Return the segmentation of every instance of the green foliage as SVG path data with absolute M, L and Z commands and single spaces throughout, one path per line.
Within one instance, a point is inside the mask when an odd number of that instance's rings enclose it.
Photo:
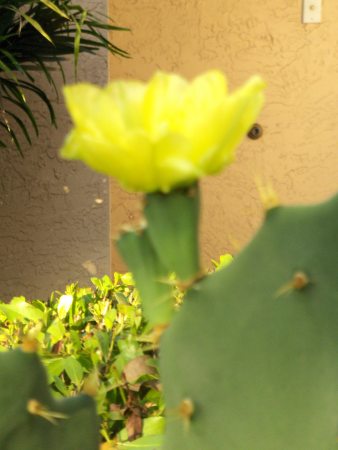
M 21 144 L 18 135 L 18 130 L 31 144 L 31 134 L 25 120 L 29 121 L 37 136 L 39 131 L 37 122 L 26 98 L 28 92 L 38 97 L 45 105 L 49 112 L 51 124 L 56 125 L 56 119 L 51 101 L 42 88 L 37 85 L 35 73 L 40 72 L 44 74 L 49 84 L 57 93 L 57 88 L 54 80 L 55 62 L 64 77 L 62 64 L 67 55 L 74 55 L 75 74 L 80 53 L 95 53 L 101 48 L 107 49 L 110 53 L 124 57 L 129 56 L 126 52 L 116 46 L 105 37 L 106 32 L 125 29 L 116 26 L 106 20 L 104 16 L 100 17 L 70 0 L 0 0 L 0 126 L 17 149 L 21 152 Z M 6 141 L 0 139 L 0 147 L 6 147 Z
M 99 426 L 93 399 L 85 395 L 59 400 L 53 398 L 47 384 L 46 372 L 35 352 L 18 349 L 11 351 L 0 353 L 0 446 L 1 450 L 43 450 L 47 449 L 52 450 L 73 450 L 77 449 L 86 450 L 98 450 L 99 444 Z
M 101 434 L 105 441 L 119 442 L 120 448 L 137 448 L 138 439 L 128 445 L 128 439 L 134 439 L 142 435 L 140 445 L 147 440 L 160 442 L 161 437 L 159 431 L 163 423 L 164 406 L 157 368 L 158 362 L 156 337 L 151 334 L 142 314 L 139 300 L 130 274 L 115 274 L 113 282 L 106 276 L 101 279 L 93 278 L 93 288 L 79 288 L 77 284 L 69 285 L 64 294 L 54 293 L 47 303 L 37 300 L 29 302 L 22 297 L 15 298 L 8 304 L 0 303 L 0 351 L 16 347 L 22 342 L 23 336 L 35 337 L 39 343 L 41 356 L 48 372 L 48 381 L 55 398 L 71 397 L 83 391 L 98 391 L 96 396 L 98 412 L 101 418 Z M 95 389 L 95 377 L 100 381 Z
M 217 271 L 193 286 L 188 293 L 180 311 L 161 340 L 161 373 L 168 413 L 168 420 L 164 446 L 164 450 L 287 450 L 337 450 L 338 394 L 337 324 L 338 312 L 337 294 L 338 290 L 337 264 L 338 196 L 327 202 L 319 205 L 295 207 L 276 207 L 268 211 L 265 222 L 254 239 L 229 267 Z

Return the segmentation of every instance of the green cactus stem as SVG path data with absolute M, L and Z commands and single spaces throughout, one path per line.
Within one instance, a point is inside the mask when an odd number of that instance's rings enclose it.
M 186 189 L 182 189 L 170 192 L 169 194 L 155 193 L 146 195 L 146 203 L 144 211 L 150 238 L 157 254 L 163 265 L 169 273 L 174 272 L 179 280 L 183 282 L 189 282 L 199 275 L 200 270 L 199 261 L 198 238 L 199 204 L 199 191 L 197 185 Z

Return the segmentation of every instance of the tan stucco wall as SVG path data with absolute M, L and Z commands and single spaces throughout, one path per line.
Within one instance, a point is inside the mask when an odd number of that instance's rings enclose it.
M 323 23 L 318 25 L 303 25 L 301 21 L 301 0 L 276 0 L 269 2 L 262 0 L 129 0 L 111 0 L 110 9 L 117 21 L 131 28 L 133 33 L 116 36 L 119 44 L 130 51 L 133 58 L 110 68 L 110 78 L 129 77 L 148 79 L 156 69 L 179 72 L 189 78 L 210 68 L 219 68 L 227 74 L 233 89 L 254 73 L 260 73 L 268 83 L 266 106 L 259 119 L 265 131 L 261 140 L 253 141 L 246 138 L 239 148 L 237 162 L 219 176 L 205 180 L 203 184 L 204 206 L 202 228 L 203 255 L 205 264 L 225 251 L 237 251 L 252 235 L 262 218 L 262 211 L 254 180 L 257 176 L 272 183 L 282 201 L 289 203 L 318 201 L 332 194 L 337 189 L 338 167 L 338 5 L 334 0 L 323 1 Z M 137 202 L 134 197 L 123 193 L 112 182 L 111 193 L 111 219 L 113 236 L 121 224 L 133 217 Z M 113 270 L 120 267 L 118 256 L 113 248 Z
M 33 102 L 33 107 L 40 124 L 40 137 L 34 140 L 33 146 L 24 148 L 24 156 L 23 160 L 14 150 L 8 151 L 1 148 L 0 157 L 0 300 L 6 300 L 15 295 L 46 299 L 53 289 L 64 289 L 66 283 L 78 281 L 83 285 L 90 284 L 89 278 L 95 274 L 99 276 L 109 272 L 109 216 L 108 183 L 106 178 L 93 172 L 80 163 L 61 161 L 58 156 L 58 150 L 71 123 L 62 101 L 62 95 L 58 101 L 50 88 L 45 84 L 46 90 L 52 97 L 58 121 L 58 130 L 52 128 L 47 119 L 47 112 L 40 102 Z M 107 80 L 107 56 L 105 51 L 98 55 L 80 55 L 79 79 L 105 84 Z M 82 2 L 98 11 L 106 12 L 106 0 Z M 73 66 L 69 63 L 67 70 L 69 83 L 73 78 Z M 61 78 L 58 83 L 61 87 Z

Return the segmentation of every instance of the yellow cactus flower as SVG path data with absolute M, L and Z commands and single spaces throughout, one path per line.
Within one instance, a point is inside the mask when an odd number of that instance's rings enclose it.
M 260 77 L 254 76 L 242 87 L 233 93 L 228 95 L 226 79 L 221 72 L 213 70 L 199 76 L 190 83 L 178 75 L 159 72 L 147 83 L 135 81 L 114 81 L 103 88 L 84 83 L 66 87 L 64 91 L 67 106 L 74 123 L 74 128 L 68 135 L 60 154 L 67 159 L 79 159 L 95 170 L 114 177 L 129 191 L 151 192 L 158 191 L 167 192 L 178 187 L 189 186 L 204 175 L 217 173 L 233 160 L 235 148 L 248 131 L 262 107 L 264 83 Z

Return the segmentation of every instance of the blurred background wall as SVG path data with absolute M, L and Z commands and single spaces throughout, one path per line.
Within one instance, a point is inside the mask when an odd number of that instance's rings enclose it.
M 264 215 L 254 180 L 258 177 L 265 183 L 270 182 L 278 194 L 281 201 L 287 203 L 305 203 L 319 201 L 331 195 L 337 188 L 338 148 L 338 3 L 330 0 L 323 2 L 323 18 L 320 24 L 302 24 L 302 0 L 276 0 L 269 2 L 262 0 L 128 0 L 110 0 L 110 12 L 117 21 L 132 29 L 132 33 L 116 35 L 117 43 L 131 52 L 132 58 L 117 65 L 111 60 L 110 78 L 138 78 L 146 80 L 158 69 L 177 72 L 190 78 L 210 68 L 219 68 L 228 75 L 231 89 L 236 88 L 253 74 L 259 73 L 267 80 L 266 105 L 258 121 L 263 128 L 263 137 L 257 140 L 245 139 L 238 150 L 237 162 L 218 176 L 203 181 L 204 206 L 201 235 L 204 264 L 226 251 L 237 252 L 256 230 Z M 123 193 L 112 181 L 111 188 L 111 231 L 113 237 L 121 225 L 138 217 L 139 197 Z M 113 247 L 113 269 L 121 268 L 121 263 Z
M 108 179 L 93 172 L 80 163 L 61 161 L 57 153 L 70 126 L 70 122 L 63 103 L 62 94 L 58 100 L 54 95 L 54 105 L 58 123 L 58 129 L 53 128 L 48 121 L 48 114 L 41 102 L 33 103 L 33 109 L 36 113 L 40 127 L 40 136 L 34 140 L 32 147 L 24 147 L 24 159 L 14 150 L 1 149 L 0 154 L 0 300 L 6 300 L 15 295 L 24 295 L 30 298 L 47 298 L 51 291 L 57 289 L 63 290 L 66 283 L 78 281 L 83 284 L 88 284 L 90 276 L 101 275 L 109 272 L 109 216 Z M 107 82 L 107 53 L 103 52 L 98 55 L 80 55 L 78 79 L 94 82 L 102 85 Z M 106 13 L 107 5 L 106 0 L 92 0 L 81 3 L 97 12 Z M 70 62 L 66 67 L 67 81 L 74 81 L 73 66 Z M 54 94 L 41 75 L 41 83 L 49 93 Z M 58 86 L 62 85 L 60 76 Z M 113 66 L 117 58 L 112 61 Z
M 272 4 L 259 0 L 170 0 L 166 1 L 144 0 L 109 0 L 109 12 L 117 24 L 132 28 L 132 33 L 113 33 L 113 42 L 131 53 L 132 59 L 110 58 L 109 63 L 109 78 L 138 78 L 146 80 L 158 69 L 177 72 L 190 78 L 210 68 L 219 68 L 228 75 L 230 88 L 234 89 L 254 73 L 260 73 L 268 83 L 266 106 L 258 121 L 263 129 L 263 137 L 254 141 L 246 138 L 238 150 L 237 162 L 218 176 L 203 180 L 203 214 L 201 232 L 204 265 L 228 250 L 234 254 L 250 239 L 264 216 L 255 181 L 257 177 L 272 184 L 283 203 L 305 203 L 319 201 L 331 195 L 337 188 L 338 57 L 338 6 L 333 0 L 323 3 L 323 22 L 316 25 L 303 25 L 301 19 L 301 0 L 275 0 Z M 80 163 L 60 161 L 57 152 L 70 125 L 62 100 L 55 99 L 54 103 L 58 119 L 58 130 L 53 129 L 46 119 L 47 113 L 37 102 L 35 109 L 40 119 L 40 136 L 31 148 L 26 147 L 24 160 L 14 151 L 1 150 L 0 155 L 0 299 L 7 299 L 14 295 L 25 295 L 30 298 L 46 298 L 53 289 L 62 289 L 67 282 L 89 283 L 89 277 L 124 269 L 112 244 L 109 252 L 109 245 L 123 223 L 138 220 L 140 198 L 121 191 L 114 182 L 89 170 Z M 79 79 L 105 84 L 108 78 L 107 53 L 96 56 L 80 55 Z M 84 2 L 96 10 L 106 12 L 106 0 Z M 73 80 L 73 70 L 70 64 L 67 69 L 69 82 Z

